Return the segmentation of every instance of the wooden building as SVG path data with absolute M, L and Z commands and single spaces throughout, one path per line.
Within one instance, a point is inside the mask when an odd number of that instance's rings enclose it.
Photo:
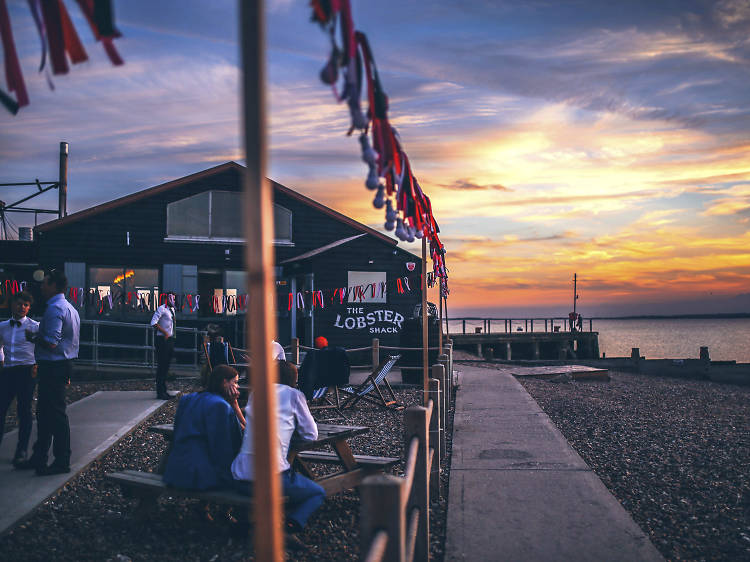
M 160 185 L 36 226 L 33 246 L 26 249 L 42 267 L 64 267 L 71 286 L 100 297 L 98 304 L 78 302 L 83 318 L 146 323 L 155 304 L 166 291 L 173 291 L 180 296 L 178 323 L 203 327 L 209 322 L 224 323 L 233 342 L 244 341 L 244 324 L 252 330 L 252 319 L 245 319 L 242 306 L 236 306 L 244 293 L 243 240 L 241 195 L 243 166 L 231 162 Z M 398 247 L 396 240 L 273 181 L 274 199 L 278 339 L 285 345 L 295 336 L 305 345 L 311 345 L 315 336 L 325 335 L 332 344 L 348 347 L 367 346 L 373 337 L 379 337 L 384 344 L 397 345 L 403 320 L 410 317 L 421 298 L 419 283 L 422 263 L 417 256 Z M 342 301 L 335 288 L 370 285 L 387 290 L 352 292 Z M 406 277 L 408 290 L 398 291 L 396 279 Z M 313 299 L 316 291 L 322 291 L 321 298 Z

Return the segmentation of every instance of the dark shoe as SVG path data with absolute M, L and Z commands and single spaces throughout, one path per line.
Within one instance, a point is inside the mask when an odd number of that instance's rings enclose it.
M 43 464 L 39 463 L 32 458 L 27 460 L 22 461 L 14 465 L 15 469 L 20 470 L 29 470 L 33 469 L 37 470 L 42 468 L 46 468 L 46 463 Z
M 36 476 L 44 476 L 60 474 L 69 473 L 70 469 L 69 465 L 63 465 L 54 463 L 44 467 L 40 467 L 36 469 Z
M 26 453 L 18 453 L 20 454 L 16 454 L 12 461 L 13 466 L 16 468 L 21 464 L 27 461 L 27 457 Z
M 167 393 L 158 393 L 157 395 L 157 399 L 160 400 L 169 400 L 173 397 Z

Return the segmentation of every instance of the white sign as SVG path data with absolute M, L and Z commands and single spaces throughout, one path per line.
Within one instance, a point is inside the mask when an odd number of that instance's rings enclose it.
M 401 329 L 404 318 L 401 314 L 392 310 L 383 309 L 373 310 L 369 312 L 365 312 L 363 307 L 347 307 L 345 317 L 337 313 L 334 327 L 350 330 L 361 330 L 368 329 L 369 333 L 373 334 L 398 333 Z

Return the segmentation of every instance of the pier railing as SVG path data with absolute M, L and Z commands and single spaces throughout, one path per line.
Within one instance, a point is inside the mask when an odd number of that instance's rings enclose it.
M 448 323 L 449 334 L 494 333 L 505 333 L 524 332 L 547 333 L 578 331 L 586 331 L 587 326 L 589 332 L 593 331 L 593 323 L 591 318 L 584 322 L 580 329 L 574 324 L 572 328 L 568 317 L 550 318 L 499 318 L 477 317 L 460 317 L 450 319 Z

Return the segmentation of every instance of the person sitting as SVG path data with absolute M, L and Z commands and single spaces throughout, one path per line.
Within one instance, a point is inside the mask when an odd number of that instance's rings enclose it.
M 278 467 L 281 473 L 283 494 L 288 497 L 286 528 L 290 545 L 294 548 L 305 546 L 293 534 L 302 531 L 312 513 L 324 502 L 325 492 L 322 487 L 304 476 L 293 471 L 287 459 L 292 438 L 304 440 L 315 440 L 318 436 L 317 426 L 311 414 L 304 396 L 296 387 L 297 381 L 297 370 L 295 365 L 287 361 L 278 361 L 278 382 L 275 386 L 277 401 L 278 444 L 277 452 Z M 253 411 L 251 398 L 245 410 L 249 423 L 245 433 L 240 451 L 232 463 L 232 475 L 235 481 L 235 489 L 241 493 L 251 494 L 251 484 L 254 480 L 254 448 L 252 428 Z
M 202 490 L 233 486 L 231 465 L 240 448 L 242 440 L 242 428 L 230 403 L 236 402 L 239 393 L 237 388 L 238 372 L 227 365 L 220 365 L 211 371 L 207 388 L 201 392 L 189 394 L 181 398 L 175 415 L 173 444 L 163 477 L 165 484 L 180 488 Z
M 315 349 L 307 353 L 300 368 L 299 387 L 308 400 L 312 399 L 315 390 L 324 387 L 344 387 L 349 384 L 350 370 L 350 363 L 345 348 L 330 345 L 325 337 L 319 336 L 314 341 Z

